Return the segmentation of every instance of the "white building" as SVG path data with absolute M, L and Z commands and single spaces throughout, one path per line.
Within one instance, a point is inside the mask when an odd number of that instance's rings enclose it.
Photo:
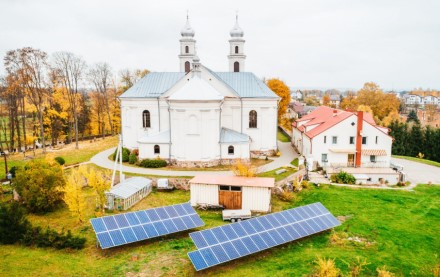
M 388 128 L 377 126 L 372 117 L 369 113 L 359 112 L 350 112 L 331 108 L 325 106 L 321 106 L 314 111 L 293 123 L 292 138 L 292 143 L 307 160 L 310 167 L 323 167 L 329 173 L 336 172 L 342 170 L 351 173 L 368 175 L 371 182 L 379 182 L 379 179 L 387 180 L 391 183 L 397 183 L 399 175 L 390 168 L 391 149 L 393 139 L 388 134 Z
M 226 209 L 245 209 L 260 212 L 270 212 L 271 208 L 271 190 L 274 186 L 275 178 L 268 178 L 254 177 L 250 178 L 246 177 L 228 176 L 220 176 L 198 175 L 189 181 L 191 198 L 190 201 L 192 206 L 203 205 L 221 205 Z
M 139 159 L 160 157 L 182 166 L 211 166 L 232 161 L 237 158 L 248 159 L 253 155 L 271 155 L 276 152 L 277 112 L 279 98 L 259 79 L 252 73 L 244 71 L 245 61 L 243 32 L 236 22 L 230 34 L 229 72 L 214 72 L 201 64 L 196 52 L 194 33 L 188 20 L 181 33 L 180 46 L 180 72 L 154 72 L 149 74 L 120 96 L 121 108 L 123 145 L 131 149 L 139 149 Z

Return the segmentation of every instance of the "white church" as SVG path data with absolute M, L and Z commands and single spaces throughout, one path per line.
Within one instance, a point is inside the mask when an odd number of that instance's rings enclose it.
M 155 158 L 159 157 L 179 166 L 188 167 L 200 166 L 206 167 L 230 163 L 236 159 L 249 159 L 254 156 L 273 155 L 277 150 L 277 113 L 279 97 L 266 86 L 264 82 L 251 73 L 245 71 L 244 34 L 237 21 L 230 34 L 229 72 L 215 72 L 201 64 L 196 52 L 195 34 L 188 19 L 181 32 L 179 61 L 180 65 L 180 72 L 153 72 L 147 75 L 119 97 L 121 105 L 122 129 L 123 146 L 132 149 L 139 149 L 139 159 Z

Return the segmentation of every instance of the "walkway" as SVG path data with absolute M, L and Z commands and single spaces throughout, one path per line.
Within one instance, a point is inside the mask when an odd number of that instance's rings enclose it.
M 210 170 L 202 171 L 180 171 L 157 169 L 151 169 L 147 168 L 135 167 L 123 165 L 121 170 L 126 173 L 131 173 L 149 175 L 174 176 L 185 176 L 208 175 L 233 175 L 233 171 L 208 171 Z M 278 147 L 281 152 L 281 156 L 276 158 L 270 158 L 274 160 L 274 161 L 261 167 L 259 171 L 264 172 L 272 170 L 288 164 L 294 159 L 299 156 L 294 151 L 289 142 L 285 143 L 281 142 L 278 142 Z M 113 170 L 114 166 L 114 161 L 109 160 L 108 157 L 115 151 L 115 147 L 113 147 L 97 154 L 90 159 L 90 161 L 98 166 L 108 169 Z
M 391 158 L 392 162 L 397 163 L 403 166 L 403 172 L 405 172 L 407 176 L 407 180 L 412 183 L 421 184 L 427 184 L 430 182 L 433 184 L 440 184 L 440 167 L 437 167 L 417 162 L 413 161 L 405 160 L 406 159 Z

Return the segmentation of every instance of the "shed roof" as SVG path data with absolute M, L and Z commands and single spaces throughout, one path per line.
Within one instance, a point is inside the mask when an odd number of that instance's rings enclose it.
M 189 181 L 190 184 L 196 184 L 219 185 L 226 185 L 244 187 L 265 187 L 270 188 L 274 186 L 275 179 L 266 177 L 250 177 L 228 176 L 206 175 L 198 175 Z
M 129 197 L 142 189 L 146 187 L 151 186 L 151 180 L 143 177 L 133 177 L 128 179 L 127 179 L 111 188 L 110 191 L 106 192 L 106 194 L 112 194 L 117 197 L 125 199 Z

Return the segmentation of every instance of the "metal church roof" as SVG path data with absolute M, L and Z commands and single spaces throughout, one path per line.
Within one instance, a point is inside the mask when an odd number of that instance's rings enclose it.
M 148 74 L 140 80 L 134 85 L 119 97 L 121 98 L 153 98 L 158 97 L 175 85 L 177 81 L 181 79 L 186 74 L 183 72 L 153 72 Z
M 127 179 L 112 188 L 111 188 L 109 192 L 106 192 L 106 194 L 111 194 L 117 197 L 125 199 L 129 197 L 142 189 L 146 187 L 151 186 L 151 180 L 143 177 L 134 177 Z
M 220 143 L 249 143 L 250 139 L 251 138 L 247 135 L 230 129 L 224 128 L 222 128 L 220 138 Z
M 215 72 L 216 76 L 218 76 L 221 80 L 227 84 L 237 92 L 240 97 L 245 98 L 279 98 L 276 94 L 265 85 L 263 81 L 256 77 L 253 73 L 249 72 Z

